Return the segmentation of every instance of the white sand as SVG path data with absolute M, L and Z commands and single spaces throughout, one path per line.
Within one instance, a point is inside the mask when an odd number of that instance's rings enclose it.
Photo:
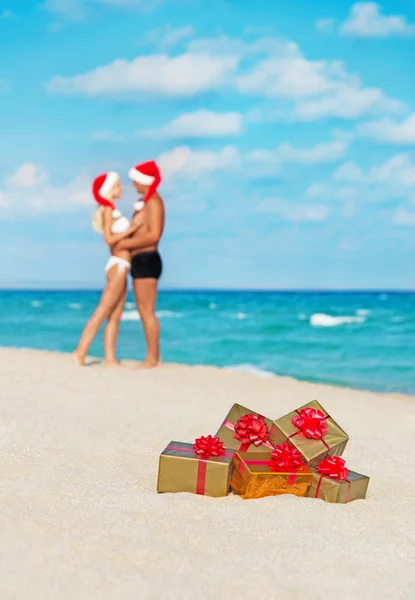
M 76 368 L 67 355 L 0 349 L 0 600 L 195 599 L 382 599 L 415 598 L 415 463 L 415 398 L 362 392 L 298 382 L 287 378 L 267 378 L 204 367 L 167 366 L 156 371 L 107 370 L 99 366 Z M 191 441 L 197 436 L 215 432 L 234 400 L 274 418 L 316 397 L 352 437 L 345 455 L 351 468 L 371 476 L 368 499 L 341 506 L 291 496 L 245 501 L 233 496 L 217 500 L 189 494 L 159 495 L 155 492 L 159 453 L 170 440 Z

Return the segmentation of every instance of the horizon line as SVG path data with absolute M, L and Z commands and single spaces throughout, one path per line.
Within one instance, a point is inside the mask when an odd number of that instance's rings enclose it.
M 317 293 L 321 292 L 330 293 L 415 293 L 415 289 L 407 288 L 355 288 L 351 287 L 343 288 L 332 288 L 328 287 L 314 288 L 303 287 L 295 288 L 255 288 L 195 287 L 168 287 L 159 289 L 159 293 L 193 293 L 197 292 L 202 293 L 206 292 L 211 293 L 238 293 L 242 292 L 259 293 Z M 101 287 L 46 287 L 41 286 L 39 287 L 0 287 L 0 292 L 99 292 L 103 292 Z

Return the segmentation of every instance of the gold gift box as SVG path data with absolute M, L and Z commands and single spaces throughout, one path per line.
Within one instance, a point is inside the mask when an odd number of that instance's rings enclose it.
M 169 493 L 184 492 L 195 493 L 215 497 L 220 497 L 228 495 L 230 488 L 231 469 L 234 450 L 225 449 L 225 456 L 207 458 L 203 459 L 193 452 L 193 444 L 172 441 L 160 455 L 157 490 L 160 493 Z
M 327 456 L 341 456 L 347 444 L 349 437 L 343 430 L 328 414 L 318 401 L 314 400 L 281 418 L 274 421 L 271 427 L 269 439 L 272 445 L 276 446 L 288 441 L 291 444 L 295 446 L 309 466 L 317 466 L 320 461 Z M 313 408 L 322 412 L 327 418 L 327 434 L 323 436 L 324 441 L 305 437 L 299 435 L 297 427 L 292 423 L 292 418 L 298 415 L 299 411 L 306 408 Z
M 231 488 L 237 495 L 244 499 L 252 499 L 285 494 L 291 494 L 304 497 L 312 481 L 312 474 L 310 469 L 306 465 L 299 467 L 295 474 L 284 471 L 274 471 L 268 464 L 271 457 L 271 452 L 264 452 L 255 454 L 248 452 L 236 452 L 234 460 L 234 466 L 231 481 Z M 291 485 L 291 479 L 295 480 Z M 260 462 L 262 464 L 251 464 Z
M 366 498 L 370 478 L 366 476 L 349 470 L 346 480 L 334 479 L 327 476 L 323 476 L 316 470 L 312 468 L 312 483 L 307 493 L 307 497 L 315 498 L 319 498 L 327 502 L 336 503 L 348 503 L 354 500 Z
M 235 403 L 230 410 L 221 426 L 216 434 L 221 440 L 226 447 L 238 450 L 240 449 L 242 445 L 241 441 L 235 438 L 235 432 L 224 424 L 227 421 L 235 425 L 240 418 L 251 413 L 257 416 L 262 416 L 262 415 L 239 404 Z M 251 444 L 247 452 L 263 452 L 266 450 L 266 446 L 262 445 L 258 446 Z M 272 425 L 272 420 L 264 417 L 269 432 Z

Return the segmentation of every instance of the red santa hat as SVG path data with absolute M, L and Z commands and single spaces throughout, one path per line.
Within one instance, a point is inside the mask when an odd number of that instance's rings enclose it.
M 99 175 L 93 182 L 92 188 L 92 192 L 94 197 L 98 204 L 111 207 L 112 209 L 116 208 L 112 201 L 112 192 L 114 185 L 120 181 L 120 177 L 118 173 L 111 171 L 107 173 Z
M 148 187 L 142 201 L 145 203 L 149 200 L 156 191 L 161 181 L 161 176 L 160 171 L 155 161 L 149 161 L 137 165 L 129 170 L 128 175 L 131 180 Z

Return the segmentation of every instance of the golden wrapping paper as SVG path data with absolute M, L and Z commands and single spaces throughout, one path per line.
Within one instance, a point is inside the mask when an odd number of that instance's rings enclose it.
M 299 468 L 295 474 L 295 480 L 293 474 L 288 472 L 274 472 L 267 464 L 261 465 L 250 464 L 245 461 L 259 461 L 267 463 L 271 457 L 271 452 L 265 452 L 253 454 L 249 452 L 236 452 L 234 460 L 234 467 L 232 472 L 231 485 L 232 490 L 239 496 L 244 499 L 252 499 L 285 494 L 291 494 L 304 497 L 312 481 L 312 474 L 310 469 L 305 465 Z M 293 483 L 288 481 L 294 479 Z
M 193 444 L 172 441 L 160 455 L 157 490 L 160 493 L 169 493 L 184 492 L 195 493 L 215 497 L 220 497 L 228 495 L 230 488 L 230 482 L 234 450 L 225 449 L 225 456 L 202 459 L 193 452 Z
M 370 478 L 366 476 L 349 470 L 347 480 L 334 479 L 327 476 L 323 476 L 316 470 L 312 468 L 312 482 L 306 497 L 319 498 L 327 502 L 336 503 L 348 503 L 354 500 L 366 498 L 367 491 Z
M 230 448 L 240 450 L 242 442 L 235 438 L 235 432 L 224 424 L 227 421 L 235 425 L 239 418 L 249 414 L 259 415 L 256 411 L 251 410 L 239 404 L 235 403 L 230 410 L 223 423 L 215 435 L 221 439 L 226 448 Z M 267 450 L 267 447 L 263 445 L 257 447 L 252 443 L 247 451 L 250 452 L 263 452 Z M 272 425 L 272 420 L 265 417 L 265 421 L 269 432 Z
M 296 410 L 273 422 L 271 429 L 269 438 L 272 445 L 276 446 L 288 441 L 291 444 L 295 446 L 309 466 L 317 466 L 319 462 L 327 456 L 341 456 L 347 444 L 349 437 L 343 430 L 328 414 L 318 401 L 315 400 L 308 403 Z M 292 423 L 292 418 L 296 416 L 301 409 L 313 408 L 321 411 L 327 417 L 327 434 L 323 436 L 324 441 L 304 437 L 298 434 L 298 428 Z

